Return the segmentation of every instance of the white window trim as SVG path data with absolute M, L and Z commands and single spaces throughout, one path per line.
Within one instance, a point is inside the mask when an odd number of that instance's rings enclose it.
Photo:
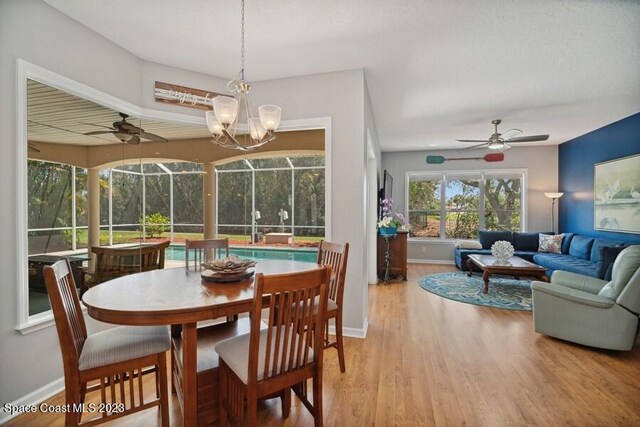
M 144 119 L 159 120 L 166 120 L 179 123 L 205 125 L 206 123 L 204 116 L 197 116 L 151 109 L 138 106 L 19 58 L 16 62 L 16 171 L 15 221 L 16 231 L 15 245 L 17 256 L 15 281 L 17 288 L 17 316 L 15 329 L 23 335 L 55 325 L 51 310 L 31 316 L 29 314 L 28 267 L 27 199 L 27 79 L 31 79 L 115 110 Z M 332 175 L 332 118 L 327 116 L 292 120 L 282 120 L 278 131 L 324 129 L 325 175 L 325 209 L 327 213 L 325 220 L 325 235 L 327 240 L 332 240 L 332 223 L 331 218 L 332 206 L 331 197 Z
M 459 177 L 467 175 L 480 175 L 483 182 L 485 177 L 509 175 L 522 175 L 522 181 L 521 216 L 521 231 L 526 233 L 528 221 L 527 213 L 528 209 L 527 197 L 528 193 L 528 168 L 507 168 L 505 169 L 487 169 L 465 170 L 451 170 L 435 172 L 421 171 L 405 171 L 405 204 L 404 208 L 408 221 L 409 215 L 409 188 L 410 178 L 429 178 L 433 180 L 439 180 L 442 187 L 446 181 L 447 177 Z M 457 239 L 445 238 L 444 223 L 441 222 L 440 237 L 436 238 L 420 237 L 409 237 L 408 242 L 437 243 L 447 243 L 456 241 Z M 441 212 L 446 203 L 444 203 L 446 196 L 444 189 L 441 187 Z

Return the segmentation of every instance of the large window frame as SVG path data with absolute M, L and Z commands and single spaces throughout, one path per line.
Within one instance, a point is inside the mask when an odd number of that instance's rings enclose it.
M 447 197 L 446 192 L 447 182 L 469 178 L 478 179 L 480 183 L 479 188 L 479 201 L 478 205 L 479 223 L 479 230 L 485 230 L 485 216 L 482 214 L 485 209 L 485 184 L 486 180 L 508 176 L 519 176 L 521 183 L 520 214 L 520 228 L 522 232 L 527 232 L 527 205 L 528 171 L 525 167 L 515 169 L 466 170 L 454 170 L 434 172 L 424 171 L 407 171 L 405 174 L 405 207 L 406 217 L 410 218 L 411 212 L 409 209 L 410 204 L 409 197 L 409 191 L 410 183 L 419 180 L 439 181 L 440 201 L 440 217 L 445 219 L 448 211 L 446 203 Z M 446 221 L 440 221 L 439 237 L 417 237 L 413 236 L 409 237 L 409 241 L 424 242 L 452 242 L 460 239 L 446 237 Z

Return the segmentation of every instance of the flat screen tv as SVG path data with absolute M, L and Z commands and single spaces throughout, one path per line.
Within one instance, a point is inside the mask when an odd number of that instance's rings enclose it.
M 393 188 L 393 178 L 389 173 L 387 170 L 384 170 L 383 178 L 382 187 L 380 191 L 380 198 L 381 200 L 387 198 L 392 198 Z

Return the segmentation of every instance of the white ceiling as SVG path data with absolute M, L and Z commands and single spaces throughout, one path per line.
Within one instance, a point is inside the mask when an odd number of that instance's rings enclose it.
M 348 0 L 246 0 L 246 78 L 255 81 L 350 69 L 364 68 L 383 151 L 434 149 L 465 146 L 453 140 L 487 138 L 492 132 L 491 119 L 501 118 L 503 131 L 517 126 L 525 135 L 550 133 L 549 141 L 540 144 L 558 144 L 640 111 L 640 1 L 615 0 Z M 239 69 L 239 34 L 240 2 L 236 0 L 109 0 L 93 1 L 71 0 L 44 0 L 56 8 L 144 60 L 223 77 L 233 77 Z

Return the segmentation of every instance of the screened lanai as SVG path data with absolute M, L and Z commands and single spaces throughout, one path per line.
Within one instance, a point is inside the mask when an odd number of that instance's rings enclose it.
M 299 155 L 278 157 L 248 158 L 215 165 L 214 231 L 216 236 L 229 238 L 232 245 L 249 244 L 268 245 L 265 236 L 271 233 L 286 233 L 291 235 L 291 246 L 312 246 L 324 237 L 325 223 L 324 155 Z M 100 245 L 112 245 L 156 239 L 167 239 L 177 244 L 187 239 L 198 239 L 204 236 L 203 164 L 190 162 L 154 162 L 150 163 L 125 164 L 99 170 L 100 204 Z M 28 166 L 29 180 L 29 254 L 80 250 L 88 246 L 88 208 L 87 169 L 53 162 L 30 160 Z

